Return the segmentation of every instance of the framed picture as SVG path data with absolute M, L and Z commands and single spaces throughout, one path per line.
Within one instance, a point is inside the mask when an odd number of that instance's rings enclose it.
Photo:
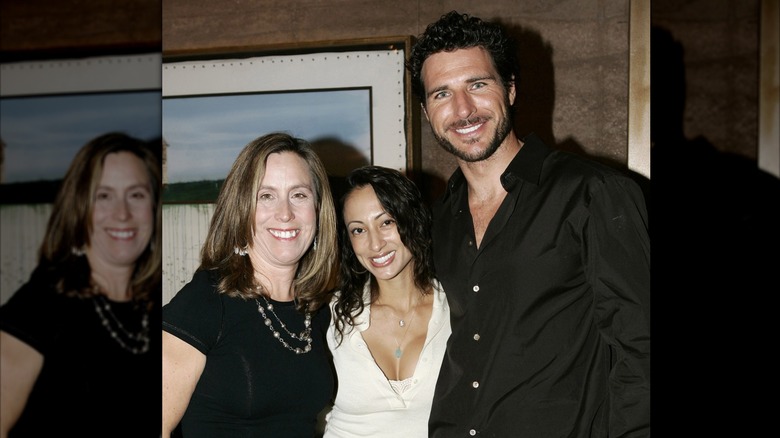
M 161 138 L 160 83 L 161 54 L 146 54 L 6 63 L 0 64 L 0 139 L 2 143 L 0 157 L 0 204 L 35 204 L 52 202 L 59 184 L 77 151 L 90 140 L 106 132 L 119 131 L 149 141 Z
M 411 101 L 409 77 L 404 65 L 411 45 L 411 37 L 349 40 L 220 51 L 164 53 L 162 72 L 162 97 L 165 190 L 163 199 L 167 203 L 192 204 L 214 202 L 222 183 L 240 150 L 253 139 L 271 132 L 282 131 L 309 141 L 318 152 L 335 184 L 351 170 L 366 163 L 396 168 L 411 175 L 420 164 L 418 134 L 414 124 L 420 114 Z

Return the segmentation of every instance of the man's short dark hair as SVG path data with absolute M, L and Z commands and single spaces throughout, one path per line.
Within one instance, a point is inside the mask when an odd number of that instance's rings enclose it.
M 508 36 L 500 24 L 483 21 L 479 18 L 451 11 L 435 22 L 428 25 L 425 31 L 418 39 L 412 49 L 406 65 L 411 74 L 412 91 L 425 106 L 425 87 L 422 81 L 421 72 L 424 61 L 433 54 L 444 51 L 450 52 L 459 49 L 466 49 L 480 46 L 490 53 L 494 65 L 505 87 L 509 87 L 517 76 L 517 66 L 514 43 Z

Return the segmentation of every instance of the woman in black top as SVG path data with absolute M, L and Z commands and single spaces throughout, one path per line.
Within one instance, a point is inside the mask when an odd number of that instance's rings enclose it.
M 333 287 L 337 249 L 335 209 L 324 166 L 316 154 L 305 141 L 280 133 L 272 133 L 250 142 L 238 156 L 221 189 L 201 256 L 201 263 L 192 280 L 179 291 L 163 309 L 163 437 L 168 437 L 179 422 L 184 437 L 298 437 L 315 435 L 318 415 L 333 397 L 334 380 L 324 339 L 330 315 L 326 303 L 330 296 L 327 291 Z
M 64 436 L 95 437 L 159 437 L 160 403 L 160 337 L 154 335 L 159 330 L 161 286 L 161 214 L 160 193 L 161 189 L 160 140 L 152 145 L 119 133 L 110 133 L 92 140 L 79 151 L 63 180 L 54 204 L 40 251 L 38 264 L 29 281 L 0 308 L 0 379 L 2 383 L 0 410 L 0 437 L 48 437 L 52 429 Z

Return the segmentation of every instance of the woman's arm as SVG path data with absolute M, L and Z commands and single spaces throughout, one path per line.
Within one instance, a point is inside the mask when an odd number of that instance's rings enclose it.
M 0 438 L 7 438 L 9 431 L 17 421 L 23 411 L 33 387 L 42 369 L 44 358 L 42 354 L 17 338 L 3 331 L 0 331 Z
M 185 411 L 199 379 L 205 367 L 206 361 L 206 356 L 195 348 L 170 333 L 162 331 L 162 376 L 163 380 L 162 397 L 163 408 L 162 425 L 162 438 L 169 438 L 172 431 L 177 426 Z

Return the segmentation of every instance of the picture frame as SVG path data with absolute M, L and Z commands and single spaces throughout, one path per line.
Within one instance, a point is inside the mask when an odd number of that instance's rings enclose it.
M 252 140 L 271 131 L 284 131 L 309 141 L 322 158 L 328 172 L 335 200 L 340 197 L 340 183 L 348 170 L 359 163 L 394 167 L 413 179 L 421 166 L 419 128 L 420 106 L 412 103 L 410 75 L 404 66 L 413 42 L 411 35 L 266 46 L 256 46 L 163 52 L 162 68 L 163 156 L 164 193 L 163 203 L 163 303 L 167 303 L 192 277 L 200 262 L 200 251 L 208 231 L 220 187 L 240 150 Z M 356 93 L 358 105 L 366 105 L 362 111 L 369 114 L 370 137 L 364 142 L 318 131 L 312 135 L 304 129 L 313 126 L 321 114 L 330 125 L 343 124 L 346 118 L 343 113 L 320 105 L 337 100 L 329 97 L 341 93 Z M 277 99 L 271 108 L 275 111 L 253 115 L 252 105 L 234 100 L 213 113 L 201 112 L 184 124 L 177 125 L 175 117 L 187 118 L 186 109 L 206 106 L 216 108 L 224 99 Z M 289 123 L 272 117 L 281 111 L 283 99 L 318 102 L 309 106 L 319 109 Z M 195 138 L 199 136 L 209 138 L 211 142 L 197 154 L 196 140 L 177 141 L 174 129 L 179 129 Z M 307 109 L 305 105 L 286 107 L 285 111 L 297 114 Z M 176 194 L 175 185 L 183 182 L 193 184 Z M 182 178 L 180 173 L 195 169 L 195 176 Z M 171 111 L 171 104 L 180 99 L 184 104 Z M 355 149 L 364 160 L 349 159 Z M 239 111 L 224 110 L 240 104 L 246 105 Z M 246 128 L 242 124 L 253 128 L 239 135 L 233 134 Z M 348 166 L 335 169 L 342 161 L 348 161 Z M 329 98 L 316 97 L 317 93 L 328 94 Z M 177 168 L 177 160 L 188 165 Z M 212 167 L 218 169 L 216 173 L 208 174 Z M 274 120 L 273 124 L 263 127 L 268 120 Z M 236 123 L 226 126 L 225 119 Z M 218 154 L 208 154 L 211 148 Z
M 140 53 L 128 55 L 105 55 L 80 58 L 8 62 L 0 63 L 0 136 L 2 143 L 0 166 L 0 204 L 33 204 L 53 202 L 60 181 L 78 150 L 91 139 L 111 131 L 120 131 L 147 141 L 159 140 L 161 136 L 160 110 L 161 86 L 160 77 L 161 53 Z
M 411 176 L 420 169 L 419 108 L 412 101 L 410 76 L 404 65 L 413 41 L 411 36 L 326 41 L 310 43 L 169 52 L 163 54 L 162 81 L 165 203 L 194 204 L 214 202 L 223 181 L 240 150 L 253 139 L 273 131 L 283 131 L 309 141 L 322 158 L 328 172 L 336 181 L 358 165 L 372 164 L 395 168 Z

